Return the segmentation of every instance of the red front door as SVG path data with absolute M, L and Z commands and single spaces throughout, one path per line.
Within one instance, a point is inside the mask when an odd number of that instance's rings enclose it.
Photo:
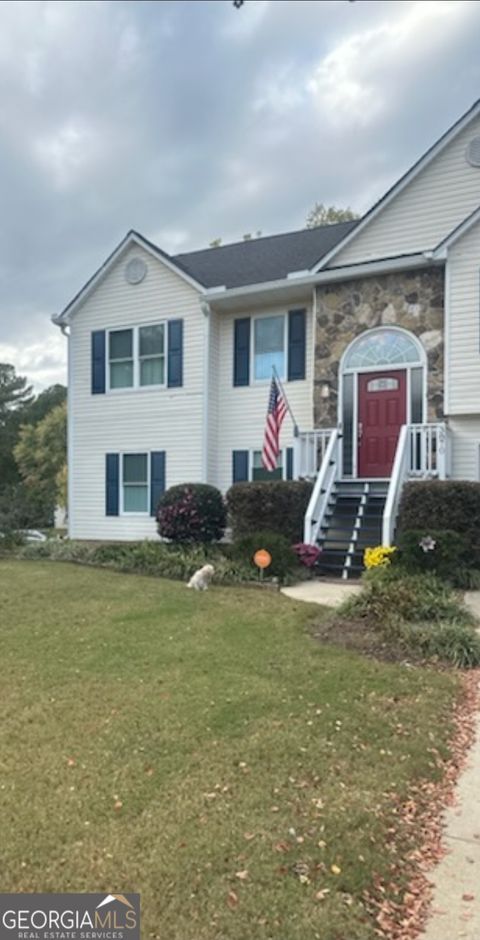
M 401 425 L 406 424 L 406 371 L 389 371 L 358 374 L 358 476 L 367 478 L 374 477 L 389 477 L 391 472 Z

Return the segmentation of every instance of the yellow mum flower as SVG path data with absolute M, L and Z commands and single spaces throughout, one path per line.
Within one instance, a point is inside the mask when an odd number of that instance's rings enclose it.
M 381 566 L 388 566 L 391 562 L 391 557 L 396 550 L 395 547 L 377 546 L 372 548 L 367 547 L 364 552 L 363 562 L 366 569 L 369 569 Z

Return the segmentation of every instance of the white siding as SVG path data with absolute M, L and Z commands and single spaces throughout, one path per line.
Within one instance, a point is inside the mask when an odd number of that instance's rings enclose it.
M 449 426 L 452 437 L 452 478 L 460 480 L 480 481 L 480 415 L 473 417 L 457 417 L 450 419 Z
M 446 282 L 447 290 L 446 346 L 447 350 L 447 414 L 480 414 L 480 224 L 477 224 L 451 247 L 448 253 Z
M 157 536 L 155 522 L 152 517 L 131 515 L 112 517 L 105 516 L 105 454 L 109 452 L 165 450 L 166 454 L 166 485 L 202 479 L 202 420 L 205 319 L 200 309 L 198 293 L 179 276 L 139 247 L 130 247 L 73 317 L 71 327 L 71 369 L 69 389 L 72 413 L 70 467 L 71 476 L 70 537 L 85 539 L 137 539 Z M 96 395 L 91 395 L 91 331 L 95 329 L 122 328 L 157 322 L 164 318 L 184 318 L 184 387 L 177 389 L 131 389 Z M 149 269 L 146 278 L 138 285 L 127 284 L 124 275 L 125 262 L 132 256 L 143 256 Z
M 465 151 L 468 141 L 480 134 L 480 117 L 476 119 L 454 138 L 449 145 L 402 190 L 365 227 L 330 263 L 334 266 L 432 249 L 480 204 L 480 168 L 470 167 L 465 158 Z
M 232 451 L 238 449 L 261 450 L 262 446 L 269 389 L 269 381 L 242 387 L 233 387 L 234 318 L 260 313 L 287 313 L 287 307 L 266 308 L 219 315 L 220 326 L 219 330 L 218 401 L 218 425 L 216 475 L 211 481 L 225 492 L 232 483 Z M 306 338 L 306 380 L 284 383 L 286 393 L 300 429 L 305 430 L 313 428 L 312 355 L 312 312 L 310 306 L 307 311 Z M 293 446 L 293 423 L 288 414 L 282 427 L 281 440 L 282 447 Z M 291 303 L 288 308 L 305 307 L 304 303 L 295 304 Z

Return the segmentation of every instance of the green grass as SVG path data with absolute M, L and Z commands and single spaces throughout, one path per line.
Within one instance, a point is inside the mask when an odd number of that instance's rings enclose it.
M 220 587 L 198 596 L 176 583 L 55 563 L 0 562 L 0 634 L 2 673 L 0 688 L 0 806 L 1 817 L 0 864 L 3 891 L 140 891 L 142 898 L 143 936 L 170 940 L 372 940 L 377 935 L 361 900 L 375 873 L 385 875 L 400 848 L 389 841 L 394 793 L 405 793 L 410 783 L 437 775 L 435 751 L 446 754 L 451 706 L 460 685 L 454 675 L 376 662 L 346 651 L 316 643 L 306 626 L 320 610 L 268 592 Z M 314 896 L 324 888 L 329 891 L 320 902 Z

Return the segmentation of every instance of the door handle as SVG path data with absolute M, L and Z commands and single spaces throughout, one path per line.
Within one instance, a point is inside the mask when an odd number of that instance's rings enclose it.
M 359 443 L 362 439 L 363 433 L 363 424 L 362 422 L 358 422 L 358 441 Z

